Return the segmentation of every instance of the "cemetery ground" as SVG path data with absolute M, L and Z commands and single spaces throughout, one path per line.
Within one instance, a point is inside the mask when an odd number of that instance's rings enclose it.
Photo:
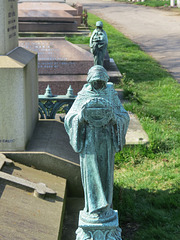
M 114 1 L 121 2 L 126 2 L 135 4 L 140 5 L 148 6 L 153 7 L 164 7 L 164 9 L 167 9 L 168 6 L 169 8 L 170 4 L 170 0 L 145 0 L 144 2 L 138 1 L 134 1 L 130 2 L 129 0 L 116 0 Z M 174 2 L 177 4 L 177 1 Z M 177 11 L 178 9 L 180 13 L 180 11 L 178 8 Z M 172 8 L 171 10 L 173 10 Z
M 179 224 L 180 208 L 180 181 L 179 176 L 180 154 L 180 93 L 179 95 L 180 86 L 175 79 L 152 58 L 141 50 L 140 47 L 128 39 L 108 23 L 89 13 L 88 21 L 91 32 L 95 27 L 95 22 L 101 20 L 104 24 L 104 29 L 107 33 L 109 41 L 108 50 L 110 57 L 114 59 L 123 76 L 121 83 L 115 87 L 124 89 L 124 96 L 127 101 L 124 105 L 125 109 L 137 114 L 143 127 L 149 136 L 149 144 L 129 147 L 125 147 L 122 152 L 117 153 L 115 157 L 114 201 L 113 208 L 119 210 L 120 222 L 120 226 L 123 230 L 122 235 L 124 239 L 131 240 L 154 240 L 158 239 L 167 240 L 176 240 L 180 239 L 180 228 Z M 89 43 L 89 38 L 85 36 L 83 37 L 73 37 L 67 39 L 74 43 Z

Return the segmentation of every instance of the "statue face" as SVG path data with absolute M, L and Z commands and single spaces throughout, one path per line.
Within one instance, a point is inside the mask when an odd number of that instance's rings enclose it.
M 91 84 L 94 89 L 98 90 L 106 88 L 106 82 L 99 80 L 95 81 L 94 80 Z

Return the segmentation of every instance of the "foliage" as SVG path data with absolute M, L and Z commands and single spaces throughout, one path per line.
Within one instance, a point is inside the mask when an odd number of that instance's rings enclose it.
M 125 93 L 125 97 L 131 101 L 124 105 L 126 109 L 137 114 L 142 125 L 149 137 L 149 145 L 127 146 L 120 152 L 115 155 L 114 209 L 119 210 L 120 224 L 123 230 L 123 237 L 127 240 L 176 240 L 180 239 L 180 228 L 179 224 L 180 208 L 180 192 L 179 187 L 180 181 L 179 177 L 180 155 L 180 86 L 173 77 L 152 58 L 141 50 L 139 46 L 133 43 L 113 27 L 103 20 L 89 13 L 88 19 L 91 32 L 95 27 L 96 21 L 101 20 L 103 23 L 109 39 L 108 48 L 109 55 L 114 59 L 119 69 L 123 75 L 122 83 L 116 86 L 118 88 L 123 87 Z M 89 43 L 89 37 L 78 38 L 80 39 L 71 39 L 75 43 Z

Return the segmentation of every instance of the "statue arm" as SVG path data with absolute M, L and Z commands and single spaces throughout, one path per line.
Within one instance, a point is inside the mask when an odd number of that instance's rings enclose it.
M 93 46 L 93 38 L 96 32 L 95 30 L 94 30 L 90 38 L 90 45 L 91 49 Z
M 83 113 L 82 115 L 83 109 L 81 109 L 80 103 L 77 97 L 73 105 L 67 114 L 65 118 L 65 122 L 64 123 L 67 134 L 68 133 L 70 141 L 70 143 L 73 148 L 75 152 L 81 152 L 84 146 L 85 130 L 85 125 L 83 121 Z

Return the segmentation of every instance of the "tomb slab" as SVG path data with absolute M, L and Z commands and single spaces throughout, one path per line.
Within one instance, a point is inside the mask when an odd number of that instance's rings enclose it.
M 0 178 L 0 202 L 2 207 L 0 209 L 0 216 L 1 214 L 0 223 L 1 227 L 0 236 L 1 239 L 6 239 L 10 240 L 23 239 L 30 240 L 34 239 L 43 240 L 55 240 L 60 239 L 62 225 L 61 227 L 60 223 L 63 217 L 64 205 L 66 186 L 66 180 L 62 178 L 31 168 L 15 162 L 13 166 L 4 166 L 1 171 L 11 175 L 35 182 L 43 182 L 49 187 L 56 191 L 57 194 L 56 197 L 47 197 L 43 199 L 35 197 L 32 192 L 27 191 L 27 190 L 20 187 L 21 186 L 17 187 L 8 183 L 4 180 Z

